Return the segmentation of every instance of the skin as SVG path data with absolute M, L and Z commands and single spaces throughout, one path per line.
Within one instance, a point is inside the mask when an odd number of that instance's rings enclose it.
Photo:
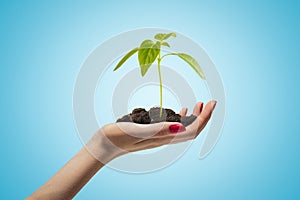
M 209 101 L 203 110 L 203 102 L 197 103 L 194 108 L 193 113 L 197 118 L 192 124 L 185 128 L 179 129 L 180 132 L 174 134 L 170 132 L 169 127 L 175 124 L 182 126 L 180 123 L 166 122 L 154 124 L 144 125 L 124 122 L 120 123 L 114 123 L 106 125 L 96 132 L 89 142 L 49 180 L 41 187 L 26 199 L 45 199 L 49 200 L 72 199 L 93 176 L 106 164 L 115 158 L 130 152 L 149 149 L 165 145 L 188 141 L 196 138 L 204 128 L 211 116 L 217 101 Z M 187 109 L 183 108 L 180 113 L 184 117 L 187 113 Z

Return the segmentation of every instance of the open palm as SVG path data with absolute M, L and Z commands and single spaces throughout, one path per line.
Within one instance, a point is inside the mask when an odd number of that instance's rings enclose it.
M 99 143 L 100 140 L 102 145 L 106 150 L 104 155 L 103 152 L 97 152 L 92 149 L 91 152 L 96 158 L 102 162 L 108 162 L 114 158 L 127 153 L 158 147 L 163 145 L 172 144 L 183 142 L 196 138 L 204 128 L 211 116 L 217 101 L 209 101 L 203 109 L 203 103 L 201 102 L 196 104 L 193 110 L 193 115 L 197 116 L 196 120 L 190 125 L 186 127 L 179 123 L 175 122 L 164 122 L 152 124 L 139 124 L 127 122 L 112 123 L 104 126 L 98 131 L 87 145 L 87 147 L 95 147 L 94 143 Z M 179 114 L 184 117 L 187 113 L 187 109 L 183 108 Z

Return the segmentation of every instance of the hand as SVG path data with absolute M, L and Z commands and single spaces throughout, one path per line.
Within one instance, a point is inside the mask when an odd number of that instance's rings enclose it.
M 94 135 L 84 148 L 81 149 L 71 160 L 40 188 L 31 195 L 28 199 L 72 199 L 91 178 L 98 171 L 108 162 L 117 157 L 126 153 L 153 148 L 168 144 L 172 144 L 182 142 L 196 138 L 208 122 L 211 116 L 217 101 L 210 101 L 202 111 L 203 103 L 200 102 L 194 107 L 193 114 L 197 116 L 196 120 L 190 125 L 185 128 L 181 123 L 165 122 L 154 124 L 144 125 L 125 122 L 119 123 L 115 123 L 106 125 L 99 130 Z M 187 114 L 187 109 L 182 109 L 180 113 L 182 116 Z
M 203 110 L 203 102 L 196 103 L 193 111 L 193 115 L 197 116 L 196 120 L 190 125 L 185 128 L 182 124 L 174 122 L 164 122 L 153 124 L 139 124 L 126 122 L 114 123 L 106 125 L 99 130 L 95 134 L 86 146 L 89 152 L 98 160 L 104 164 L 121 155 L 131 152 L 153 148 L 168 144 L 173 144 L 190 140 L 196 138 L 204 128 L 211 116 L 217 101 L 209 101 Z M 179 114 L 183 116 L 187 114 L 187 109 L 183 108 Z

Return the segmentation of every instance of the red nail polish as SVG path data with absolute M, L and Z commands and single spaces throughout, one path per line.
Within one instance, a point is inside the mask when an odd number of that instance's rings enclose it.
M 173 124 L 175 125 L 170 125 L 169 128 L 170 133 L 175 133 L 182 132 L 186 130 L 184 126 L 181 124 Z
M 200 108 L 200 114 L 202 112 L 203 108 L 203 103 L 201 103 Z

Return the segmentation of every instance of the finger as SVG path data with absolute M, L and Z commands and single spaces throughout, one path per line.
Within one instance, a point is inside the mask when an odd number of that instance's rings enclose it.
M 193 123 L 185 129 L 183 125 L 179 123 L 169 122 L 155 123 L 157 124 L 140 125 L 140 124 L 130 125 L 131 130 L 135 130 L 135 133 L 138 133 L 137 137 L 142 138 L 134 144 L 134 149 L 138 149 L 142 150 L 143 149 L 152 148 L 160 146 L 167 144 L 177 143 L 182 142 L 193 139 L 198 136 L 201 131 L 205 126 L 209 120 L 217 101 L 210 101 L 205 107 L 203 111 L 201 112 Z M 199 103 L 194 107 L 198 107 L 198 110 L 201 111 L 201 103 Z M 177 132 L 179 134 L 173 134 Z M 125 124 L 126 125 L 129 123 Z
M 187 129 L 181 123 L 167 122 L 161 122 L 163 123 L 158 123 L 151 125 L 151 129 L 150 127 L 149 130 L 151 133 L 151 137 L 155 138 L 167 135 L 173 135 L 177 133 L 185 131 Z M 148 134 L 147 134 L 148 136 L 150 135 Z
M 188 109 L 186 108 L 182 108 L 179 114 L 179 115 L 184 116 L 186 116 Z
M 198 102 L 195 106 L 193 110 L 193 115 L 198 116 L 199 116 L 202 110 L 203 106 L 203 102 Z
M 207 123 L 211 117 L 213 111 L 215 107 L 217 102 L 215 101 L 211 101 L 207 103 L 205 107 L 201 113 L 197 118 L 192 124 L 190 127 L 191 130 L 188 130 L 194 133 L 192 134 L 195 134 L 195 138 L 200 133 Z
M 209 120 L 216 104 L 216 101 L 209 101 L 211 102 L 207 103 L 204 109 L 197 118 L 191 125 L 186 128 L 186 130 L 181 133 L 177 134 L 173 134 L 167 133 L 161 134 L 162 137 L 154 137 L 146 139 L 135 144 L 135 148 L 139 150 L 147 149 L 152 148 L 158 147 L 164 145 L 170 144 L 174 144 L 188 141 L 189 140 L 195 139 L 203 129 Z
M 139 147 L 148 146 L 152 144 L 157 145 L 158 141 L 166 138 L 168 139 L 171 139 L 175 137 L 176 137 L 177 134 L 175 133 L 183 132 L 186 130 L 184 126 L 183 125 L 179 123 L 175 124 L 172 124 L 168 126 L 166 124 L 168 123 L 160 123 L 165 125 L 164 126 L 164 127 L 168 127 L 168 129 L 163 128 L 156 133 L 143 139 L 136 142 L 135 141 L 135 145 L 138 145 Z
M 211 117 L 213 111 L 216 104 L 216 101 L 209 101 L 211 102 L 207 103 L 205 107 L 201 113 L 192 124 L 187 127 L 185 131 L 179 134 L 177 134 L 175 139 L 191 139 L 196 138 L 199 134 L 204 128 L 208 122 Z M 172 138 L 171 136 L 170 138 Z
M 179 132 L 185 131 L 185 127 L 180 123 L 176 122 L 165 122 L 150 124 L 136 124 L 125 122 L 119 122 L 121 123 L 116 123 L 119 128 L 126 134 L 132 136 L 136 138 L 141 138 L 138 141 L 149 138 L 154 137 L 172 134 Z
M 213 111 L 217 103 L 215 100 L 208 102 L 204 109 L 201 113 L 199 117 L 199 119 L 201 123 L 199 123 L 198 129 L 199 131 L 199 127 L 201 129 L 205 128 L 204 127 L 211 117 Z

